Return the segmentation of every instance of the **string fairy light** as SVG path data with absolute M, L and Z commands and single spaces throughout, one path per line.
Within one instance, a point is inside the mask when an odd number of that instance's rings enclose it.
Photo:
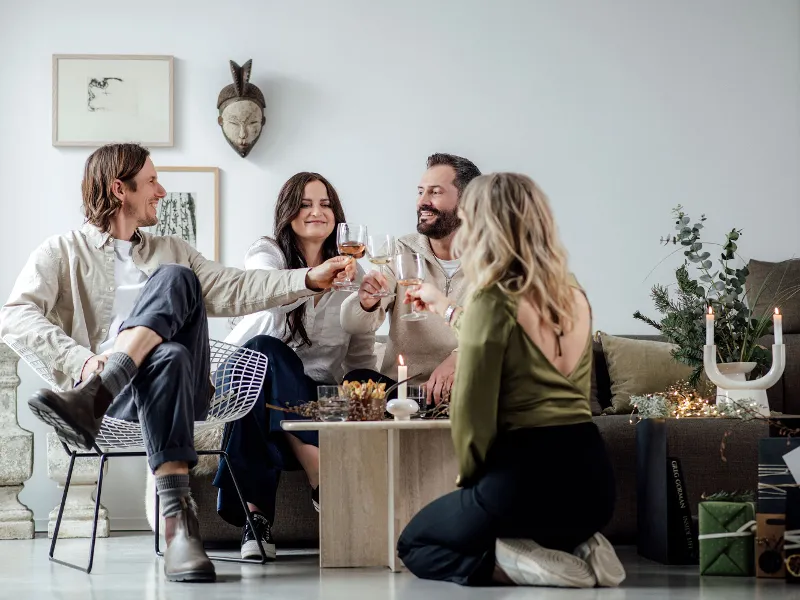
M 707 385 L 698 389 L 685 381 L 681 380 L 669 386 L 664 392 L 631 397 L 634 409 L 630 420 L 631 424 L 647 418 L 708 418 L 713 417 L 746 419 L 753 418 L 758 412 L 759 403 L 748 399 L 711 403 L 710 398 L 714 392 L 714 387 Z

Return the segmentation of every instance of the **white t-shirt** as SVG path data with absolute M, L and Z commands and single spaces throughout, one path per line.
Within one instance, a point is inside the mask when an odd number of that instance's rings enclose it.
M 115 283 L 116 287 L 113 308 L 112 312 L 113 316 L 106 339 L 99 345 L 98 354 L 103 353 L 107 350 L 112 348 L 120 326 L 128 318 L 138 296 L 147 280 L 147 276 L 135 266 L 132 258 L 133 242 L 114 239 L 115 263 Z
M 436 257 L 437 261 L 444 271 L 448 279 L 452 278 L 457 271 L 460 267 L 460 259 L 447 260 L 443 260 Z

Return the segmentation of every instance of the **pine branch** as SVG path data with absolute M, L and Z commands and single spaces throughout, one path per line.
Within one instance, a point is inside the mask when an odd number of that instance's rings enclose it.
M 660 331 L 662 330 L 662 326 L 658 323 L 652 319 L 644 315 L 640 311 L 636 311 L 632 316 L 636 319 L 642 321 Z

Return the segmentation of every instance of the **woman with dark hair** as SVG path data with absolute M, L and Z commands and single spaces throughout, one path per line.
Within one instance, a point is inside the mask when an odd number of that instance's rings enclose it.
M 258 401 L 247 417 L 226 426 L 224 444 L 237 473 L 248 474 L 240 484 L 249 508 L 254 514 L 255 532 L 248 526 L 225 463 L 221 462 L 214 484 L 219 488 L 218 512 L 227 522 L 243 527 L 242 558 L 260 558 L 257 539 L 261 540 L 268 558 L 275 558 L 275 546 L 270 533 L 275 515 L 275 497 L 281 471 L 302 468 L 308 476 L 314 507 L 319 511 L 319 452 L 316 432 L 283 432 L 279 422 L 299 416 L 269 408 L 265 405 L 290 406 L 316 399 L 316 385 L 341 382 L 345 374 L 354 369 L 375 369 L 374 334 L 350 335 L 342 330 L 339 317 L 341 304 L 350 292 L 329 291 L 280 307 L 248 316 L 239 321 L 225 341 L 261 352 L 269 358 L 268 372 Z M 276 203 L 273 238 L 265 237 L 254 243 L 245 255 L 245 269 L 282 269 L 311 268 L 337 255 L 336 227 L 345 217 L 337 192 L 324 177 L 316 173 L 302 172 L 291 177 L 282 187 Z

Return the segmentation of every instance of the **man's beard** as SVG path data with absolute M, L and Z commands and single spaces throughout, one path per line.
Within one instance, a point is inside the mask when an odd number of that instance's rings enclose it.
M 140 228 L 155 226 L 158 222 L 157 215 L 151 218 L 147 214 L 142 218 L 137 218 L 137 227 Z M 123 211 L 126 216 L 136 218 L 137 216 L 136 211 L 131 205 L 127 204 L 123 206 Z M 147 204 L 149 206 L 150 202 L 149 200 Z
M 450 235 L 458 229 L 461 224 L 461 220 L 457 217 L 457 209 L 450 211 L 441 211 L 429 205 L 419 208 L 417 212 L 418 217 L 417 232 L 433 239 L 442 239 Z M 432 213 L 435 217 L 434 221 L 424 223 L 419 220 L 420 216 L 423 211 Z

